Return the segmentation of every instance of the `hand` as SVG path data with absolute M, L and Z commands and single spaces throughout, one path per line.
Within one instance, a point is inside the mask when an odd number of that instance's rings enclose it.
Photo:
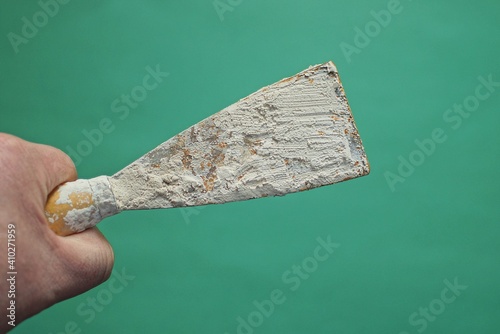
M 95 228 L 67 237 L 60 237 L 50 230 L 44 214 L 44 207 L 49 193 L 60 184 L 77 179 L 76 170 L 70 158 L 60 150 L 49 146 L 31 143 L 10 135 L 0 133 L 0 272 L 2 278 L 0 282 L 0 333 L 13 328 L 7 323 L 12 320 L 6 317 L 11 298 L 7 298 L 11 287 L 7 280 L 9 271 L 8 254 L 8 226 L 12 223 L 15 227 L 15 296 L 15 325 L 56 303 L 82 293 L 100 284 L 109 278 L 113 267 L 114 259 L 112 248 L 103 235 Z

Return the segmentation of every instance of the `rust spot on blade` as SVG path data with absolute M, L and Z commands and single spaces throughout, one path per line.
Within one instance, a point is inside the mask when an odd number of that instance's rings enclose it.
M 263 145 L 262 140 L 258 139 L 259 140 L 254 140 L 249 136 L 248 135 L 244 137 L 243 140 L 245 144 L 245 145 L 250 146 L 261 146 Z
M 214 160 L 214 164 L 217 166 L 218 165 L 222 165 L 224 161 L 225 157 L 225 154 L 221 153 L 217 155 Z
M 297 78 L 297 76 L 293 76 L 293 77 L 286 78 L 280 81 L 279 83 L 286 83 L 291 81 Z
M 223 164 L 225 157 L 224 150 L 219 149 L 215 148 L 212 148 L 210 155 L 208 155 L 208 156 L 211 161 L 211 165 L 215 165 L 215 166 Z
M 217 179 L 216 170 L 216 166 L 212 166 L 206 176 L 202 176 L 204 187 L 207 192 L 212 191 L 214 187 L 215 181 Z
M 314 187 L 312 183 L 308 181 L 306 181 L 304 185 L 305 186 L 303 186 L 298 190 L 302 192 L 303 191 L 309 190 L 313 188 Z
M 208 172 L 204 175 L 201 176 L 206 193 L 214 190 L 215 182 L 218 178 L 217 173 L 217 166 L 224 166 L 225 154 L 225 148 L 227 147 L 227 143 L 222 142 L 213 147 L 209 153 L 205 154 L 203 158 L 205 160 L 200 163 L 200 169 L 205 171 L 205 167 L 208 168 Z
M 182 162 L 185 169 L 192 169 L 191 164 L 193 158 L 192 157 L 190 154 L 190 152 L 188 149 L 184 149 L 183 151 L 184 155 L 182 158 Z
M 257 154 L 256 146 L 262 146 L 263 144 L 263 143 L 261 139 L 254 139 L 250 136 L 248 135 L 243 138 L 244 144 L 248 147 L 250 154 L 255 155 Z
M 337 72 L 333 70 L 331 71 L 329 71 L 328 74 L 329 77 L 337 79 L 339 82 L 340 84 L 340 79 Z
M 190 137 L 192 143 L 197 142 L 197 136 L 196 136 L 197 134 L 194 126 L 192 127 L 191 128 Z

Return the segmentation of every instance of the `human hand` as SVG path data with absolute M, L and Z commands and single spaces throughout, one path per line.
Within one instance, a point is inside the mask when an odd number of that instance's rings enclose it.
M 0 285 L 0 310 L 10 315 L 8 308 L 14 299 L 15 305 L 15 325 L 56 303 L 82 293 L 100 284 L 108 279 L 111 273 L 114 261 L 112 247 L 96 227 L 68 237 L 60 237 L 50 230 L 44 214 L 44 209 L 49 193 L 60 184 L 69 181 L 75 180 L 77 176 L 74 165 L 69 157 L 61 151 L 49 146 L 31 143 L 10 135 L 0 133 L 0 271 L 2 279 Z M 12 329 L 11 318 L 1 313 L 0 333 Z M 8 248 L 15 244 L 15 269 L 9 268 L 8 257 Z M 11 271 L 18 272 L 15 276 L 15 298 L 8 297 L 12 287 L 7 279 L 12 276 L 6 274 Z M 8 229 L 12 230 L 13 224 L 15 232 L 15 239 L 11 239 L 8 246 Z

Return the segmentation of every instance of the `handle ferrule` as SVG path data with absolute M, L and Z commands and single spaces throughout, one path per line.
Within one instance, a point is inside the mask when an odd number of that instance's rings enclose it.
M 92 227 L 99 223 L 102 219 L 120 212 L 118 208 L 107 176 L 100 176 L 88 180 L 82 179 L 65 183 L 56 188 L 49 196 L 45 209 L 45 214 L 50 227 L 56 234 L 64 236 L 80 232 Z

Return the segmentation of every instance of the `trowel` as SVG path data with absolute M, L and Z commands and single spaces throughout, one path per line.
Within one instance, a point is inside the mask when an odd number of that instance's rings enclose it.
M 86 180 L 82 179 L 62 184 L 50 194 L 46 205 L 45 212 L 50 228 L 59 235 L 70 235 L 92 227 L 105 218 L 125 210 L 157 209 L 206 205 L 246 200 L 271 196 L 280 196 L 340 182 L 369 174 L 370 167 L 336 67 L 331 61 L 325 64 L 313 66 L 295 75 L 263 88 L 171 138 L 112 176 L 101 176 Z

